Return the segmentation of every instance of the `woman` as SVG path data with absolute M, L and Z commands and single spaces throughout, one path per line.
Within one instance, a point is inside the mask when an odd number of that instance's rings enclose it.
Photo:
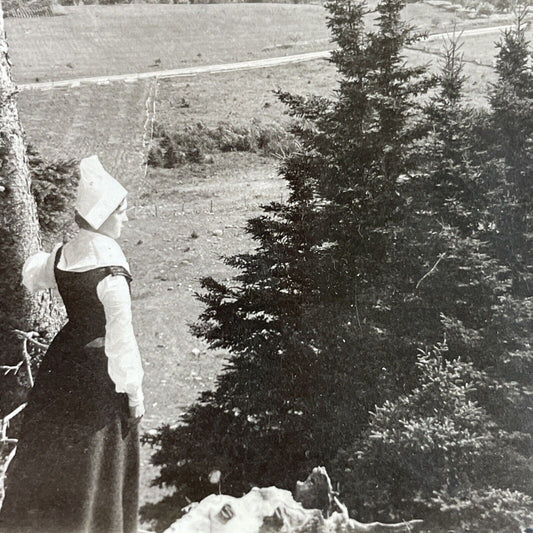
M 0 515 L 0 532 L 6 533 L 133 533 L 137 530 L 139 470 L 139 447 L 138 424 L 144 412 L 142 386 L 143 373 L 138 349 L 132 329 L 129 286 L 131 279 L 128 263 L 116 241 L 126 220 L 126 190 L 104 170 L 96 155 L 80 161 L 81 174 L 76 205 L 76 220 L 80 228 L 79 235 L 63 246 L 57 246 L 51 254 L 39 253 L 29 258 L 23 267 L 23 282 L 30 291 L 52 288 L 58 289 L 67 310 L 68 322 L 54 339 L 44 358 L 26 407 L 16 455 L 9 469 L 6 482 L 6 496 Z

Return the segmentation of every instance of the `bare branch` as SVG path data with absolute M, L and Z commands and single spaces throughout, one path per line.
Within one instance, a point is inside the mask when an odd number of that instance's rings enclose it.
M 17 415 L 26 407 L 27 403 L 23 403 L 13 411 L 2 419 L 3 423 L 9 423 L 9 421 Z
M 11 372 L 17 373 L 24 362 L 25 361 L 21 361 L 16 365 L 11 365 L 13 366 L 7 365 L 2 365 L 0 366 L 0 370 L 3 370 L 5 375 L 9 374 Z
M 34 383 L 34 381 L 31 366 L 31 359 L 28 351 L 27 346 L 28 339 L 26 337 L 23 342 L 23 356 L 30 385 L 33 389 Z
M 38 341 L 34 338 L 39 336 L 40 335 L 36 332 L 25 332 L 20 330 L 14 329 L 15 334 L 19 337 L 19 338 L 24 339 L 41 348 L 46 350 L 49 346 Z
M 437 267 L 441 260 L 445 258 L 446 254 L 444 252 L 440 254 L 438 259 L 431 269 L 418 281 L 416 285 L 415 290 L 417 290 L 424 279 L 428 277 Z

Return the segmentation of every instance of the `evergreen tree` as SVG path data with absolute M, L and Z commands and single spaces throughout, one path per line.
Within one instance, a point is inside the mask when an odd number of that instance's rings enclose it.
M 499 427 L 495 420 L 476 399 L 478 391 L 491 381 L 487 375 L 462 359 L 451 359 L 444 344 L 426 353 L 421 351 L 417 365 L 420 376 L 419 383 L 410 393 L 376 408 L 365 438 L 358 443 L 357 450 L 340 451 L 338 460 L 344 471 L 336 474 L 343 480 L 343 493 L 348 495 L 359 516 L 379 516 L 385 520 L 395 519 L 403 514 L 424 517 L 424 531 L 476 531 L 507 533 L 521 531 L 532 522 L 533 498 L 521 491 L 520 482 L 513 478 L 528 472 L 525 454 L 524 439 Z
M 232 356 L 213 393 L 206 393 L 184 416 L 184 426 L 163 428 L 149 441 L 158 447 L 153 463 L 162 467 L 157 483 L 175 486 L 178 492 L 196 500 L 209 492 L 208 471 L 221 470 L 223 491 L 237 494 L 256 484 L 290 487 L 318 464 L 335 468 L 335 477 L 344 487 L 341 497 L 358 511 L 362 520 L 422 517 L 446 510 L 456 526 L 511 530 L 529 513 L 533 488 L 527 459 L 532 450 L 531 361 L 529 343 L 533 315 L 529 287 L 529 114 L 529 50 L 519 30 L 505 33 L 498 58 L 498 81 L 491 90 L 491 111 L 474 110 L 462 104 L 463 67 L 455 43 L 448 48 L 438 90 L 421 114 L 420 97 L 434 83 L 422 67 L 409 67 L 402 58 L 402 48 L 417 38 L 400 17 L 401 1 L 383 0 L 378 4 L 377 31 L 364 31 L 365 6 L 348 0 L 329 2 L 329 25 L 339 48 L 332 56 L 341 77 L 335 99 L 306 98 L 280 93 L 293 116 L 299 118 L 294 130 L 302 148 L 284 160 L 281 171 L 291 189 L 288 204 L 271 204 L 262 216 L 249 222 L 248 230 L 259 245 L 256 251 L 227 260 L 240 272 L 233 287 L 204 279 L 206 309 L 195 331 L 213 346 L 231 350 Z M 488 513 L 492 504 L 507 511 Z
M 368 432 L 337 458 L 336 478 L 343 481 L 344 495 L 363 517 L 398 518 L 405 514 L 425 517 L 432 532 L 440 526 L 460 531 L 517 531 L 533 513 L 531 470 L 526 459 L 531 455 L 531 359 L 526 346 L 531 333 L 531 306 L 527 299 L 517 300 L 513 263 L 505 260 L 515 240 L 510 239 L 506 248 L 499 240 L 500 230 L 493 210 L 504 207 L 507 197 L 494 206 L 494 200 L 508 183 L 506 174 L 494 172 L 507 166 L 491 147 L 490 127 L 495 113 L 470 109 L 462 103 L 462 63 L 453 40 L 448 48 L 437 94 L 426 110 L 432 133 L 421 144 L 418 174 L 406 183 L 410 212 L 403 251 L 414 266 L 422 266 L 416 286 L 404 292 L 404 302 L 397 309 L 406 327 L 410 322 L 419 329 L 418 342 L 437 343 L 439 334 L 447 343 L 419 358 L 417 365 L 418 383 L 412 392 L 376 408 Z M 505 41 L 516 37 L 508 32 L 501 46 L 508 47 Z
M 483 240 L 487 243 L 490 255 L 499 262 L 501 271 L 498 277 L 500 289 L 491 324 L 492 362 L 489 372 L 503 382 L 504 398 L 497 394 L 491 409 L 505 429 L 533 433 L 533 422 L 531 398 L 531 376 L 533 372 L 533 357 L 531 353 L 531 332 L 533 328 L 532 275 L 532 236 L 531 231 L 533 200 L 533 154 L 531 150 L 533 139 L 533 53 L 525 37 L 525 9 L 518 9 L 516 27 L 504 33 L 498 45 L 499 50 L 496 65 L 497 80 L 490 89 L 490 109 L 479 131 L 479 166 L 483 174 L 486 217 L 484 225 Z
M 317 464 L 330 464 L 340 446 L 346 446 L 367 426 L 369 410 L 380 400 L 397 394 L 417 357 L 397 336 L 384 331 L 381 301 L 393 288 L 398 266 L 389 254 L 405 212 L 399 189 L 402 177 L 412 165 L 411 148 L 423 132 L 416 115 L 417 97 L 432 84 L 423 67 L 407 67 L 401 49 L 419 38 L 401 19 L 402 1 L 384 0 L 378 4 L 377 30 L 365 32 L 366 5 L 349 0 L 328 2 L 329 26 L 340 49 L 332 57 L 341 76 L 336 98 L 305 98 L 280 93 L 291 114 L 299 119 L 293 128 L 302 148 L 287 158 L 280 169 L 291 191 L 287 204 L 272 203 L 261 217 L 249 221 L 248 230 L 259 245 L 254 252 L 227 259 L 239 272 L 235 286 L 226 286 L 211 279 L 203 280 L 205 310 L 195 331 L 213 346 L 231 350 L 232 356 L 214 391 L 207 393 L 183 416 L 184 425 L 175 428 L 165 427 L 148 440 L 158 448 L 152 461 L 162 469 L 156 483 L 176 486 L 178 492 L 196 500 L 212 490 L 207 477 L 212 468 L 222 471 L 222 489 L 228 493 L 240 493 L 255 484 L 291 487 Z
M 492 184 L 494 222 L 496 226 L 496 237 L 493 241 L 499 256 L 512 268 L 514 291 L 515 295 L 528 296 L 533 295 L 533 190 L 531 177 L 533 172 L 533 71 L 531 63 L 533 57 L 526 36 L 527 25 L 526 20 L 528 12 L 527 7 L 518 8 L 515 28 L 506 30 L 498 45 L 499 50 L 496 63 L 497 80 L 492 87 L 490 93 L 491 115 L 487 125 L 488 147 L 491 151 L 493 168 Z

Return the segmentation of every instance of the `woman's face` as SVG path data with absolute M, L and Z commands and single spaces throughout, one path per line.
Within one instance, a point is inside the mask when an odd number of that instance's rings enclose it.
M 124 199 L 119 206 L 104 222 L 97 231 L 116 240 L 121 235 L 123 224 L 128 221 L 127 212 L 126 214 L 127 205 L 127 201 L 128 200 Z

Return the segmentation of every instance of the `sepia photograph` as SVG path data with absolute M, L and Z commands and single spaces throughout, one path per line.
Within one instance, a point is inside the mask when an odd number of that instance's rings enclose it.
M 533 533 L 533 26 L 533 8 L 522 0 L 0 0 L 0 533 Z

